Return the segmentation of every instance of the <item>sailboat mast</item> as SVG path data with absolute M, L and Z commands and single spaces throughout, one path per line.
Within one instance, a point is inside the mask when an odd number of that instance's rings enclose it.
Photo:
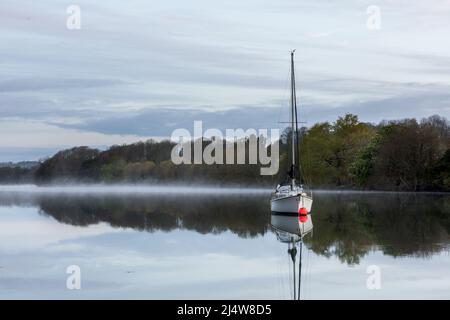
M 298 133 L 298 125 L 297 104 L 295 78 L 294 58 L 294 54 L 295 50 L 291 51 L 291 117 L 292 121 L 291 125 L 292 139 L 292 161 L 291 172 L 292 186 L 295 186 L 295 181 L 297 174 L 300 174 L 300 161 L 296 158 L 299 156 Z
M 291 172 L 292 186 L 294 186 L 295 182 L 295 177 L 296 151 L 295 140 L 296 142 L 295 135 L 296 137 L 295 124 L 295 109 L 294 111 L 295 105 L 295 86 L 294 63 L 294 54 L 295 50 L 294 50 L 292 51 L 291 52 L 291 116 L 292 124 L 291 122 L 292 144 L 292 159 Z

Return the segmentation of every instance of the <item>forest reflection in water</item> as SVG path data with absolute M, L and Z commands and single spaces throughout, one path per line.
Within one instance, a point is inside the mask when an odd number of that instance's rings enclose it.
M 326 257 L 337 256 L 341 262 L 351 265 L 358 264 L 362 258 L 372 250 L 381 250 L 384 254 L 392 256 L 411 256 L 425 258 L 449 248 L 450 238 L 450 196 L 443 194 L 384 193 L 348 193 L 316 192 L 312 214 L 314 225 L 313 236 L 305 238 L 304 244 L 315 253 Z M 134 196 L 71 194 L 30 194 L 2 192 L 0 196 L 0 206 L 38 206 L 40 214 L 52 217 L 61 223 L 79 226 L 85 226 L 105 222 L 114 227 L 127 228 L 149 232 L 183 229 L 195 231 L 202 234 L 230 231 L 242 238 L 252 238 L 272 231 L 270 209 L 267 194 L 222 195 L 218 194 L 205 196 L 199 195 L 144 195 Z

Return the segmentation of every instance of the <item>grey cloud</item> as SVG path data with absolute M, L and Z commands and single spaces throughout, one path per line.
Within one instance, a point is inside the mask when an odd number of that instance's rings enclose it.
M 377 123 L 382 120 L 390 120 L 406 118 L 418 118 L 427 117 L 436 114 L 449 118 L 450 116 L 450 93 L 446 94 L 443 93 L 439 94 L 427 93 L 429 94 L 416 94 L 406 95 L 372 101 L 343 105 L 335 108 L 318 108 L 314 106 L 306 106 L 305 112 L 312 121 L 311 122 L 331 120 L 346 113 L 352 113 L 358 115 L 360 120 L 368 122 Z
M 211 128 L 217 128 L 223 130 L 230 128 L 275 128 L 279 126 L 273 120 L 279 112 L 279 108 L 246 107 L 248 108 L 240 108 L 219 112 L 209 112 L 197 109 L 175 109 L 171 108 L 151 109 L 144 110 L 130 115 L 116 115 L 112 114 L 98 118 L 94 120 L 88 120 L 84 123 L 78 124 L 63 124 L 53 123 L 56 125 L 68 128 L 72 128 L 109 134 L 133 134 L 143 136 L 170 136 L 173 130 L 180 128 L 186 128 L 192 132 L 194 121 L 199 120 L 203 121 L 204 125 L 204 129 Z
M 38 160 L 43 159 L 54 154 L 59 151 L 58 148 L 22 148 L 16 147 L 18 148 L 0 148 L 0 162 L 10 162 L 8 161 L 16 162 L 34 160 Z
M 59 89 L 67 90 L 88 88 L 103 87 L 116 86 L 114 85 L 124 84 L 124 82 L 120 80 L 107 79 L 81 78 L 23 78 L 21 79 L 15 79 L 3 81 L 0 82 L 0 93 L 10 92 L 33 91 L 37 91 Z
M 195 109 L 175 109 L 171 108 L 149 109 L 126 115 L 105 114 L 79 124 L 55 124 L 60 126 L 111 134 L 133 134 L 143 136 L 170 136 L 173 130 L 184 127 L 192 132 L 194 120 L 201 120 L 204 124 L 204 129 L 211 128 L 217 128 L 221 130 L 239 128 L 247 129 L 252 128 L 258 129 L 263 128 L 281 128 L 286 126 L 283 122 L 288 118 L 287 109 L 275 105 L 271 107 L 240 106 L 230 110 L 218 112 L 211 112 Z M 321 105 L 311 104 L 301 104 L 300 114 L 303 120 L 307 120 L 306 126 L 310 126 L 316 122 L 327 121 L 332 121 L 346 113 L 353 113 L 358 115 L 362 121 L 377 123 L 384 119 L 393 119 L 413 117 L 419 118 L 436 114 L 446 117 L 450 117 L 450 93 L 448 94 L 420 94 L 405 96 L 401 96 L 373 101 L 347 104 L 332 108 Z

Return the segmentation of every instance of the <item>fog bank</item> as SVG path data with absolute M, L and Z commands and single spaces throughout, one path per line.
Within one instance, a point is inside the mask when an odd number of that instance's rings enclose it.
M 0 192 L 14 192 L 40 194 L 116 194 L 124 194 L 128 195 L 147 194 L 190 194 L 194 195 L 217 194 L 269 194 L 273 189 L 267 188 L 241 187 L 236 186 L 230 187 L 224 187 L 201 185 L 140 185 L 126 184 L 106 185 L 102 184 L 90 185 L 62 185 L 40 186 L 29 184 L 24 185 L 0 185 Z

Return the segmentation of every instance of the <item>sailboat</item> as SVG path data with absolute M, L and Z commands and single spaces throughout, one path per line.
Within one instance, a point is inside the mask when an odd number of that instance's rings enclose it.
M 272 214 L 291 215 L 306 215 L 311 212 L 312 205 L 313 201 L 312 194 L 307 194 L 306 189 L 302 182 L 299 157 L 298 130 L 297 104 L 295 82 L 294 59 L 294 55 L 295 49 L 291 53 L 291 127 L 292 139 L 291 143 L 292 147 L 291 152 L 291 164 L 287 179 L 284 183 L 277 186 L 271 198 L 271 208 Z

